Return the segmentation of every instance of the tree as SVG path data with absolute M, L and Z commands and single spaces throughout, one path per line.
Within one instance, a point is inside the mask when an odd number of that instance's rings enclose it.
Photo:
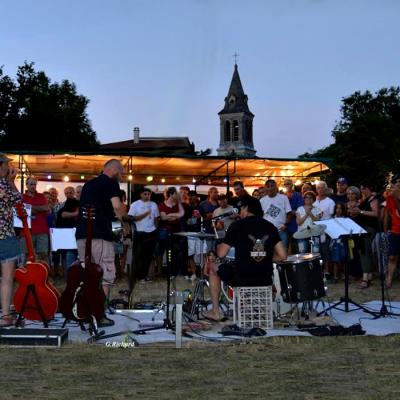
M 0 147 L 4 150 L 41 150 L 45 151 L 62 150 L 93 150 L 99 146 L 95 133 L 92 129 L 86 111 L 89 100 L 85 97 L 77 93 L 75 85 L 67 80 L 53 84 L 43 71 L 35 71 L 34 64 L 25 62 L 18 70 L 15 80 L 4 74 L 0 67 Z
M 374 94 L 368 91 L 362 93 L 358 91 L 346 98 L 342 98 L 341 119 L 336 125 L 332 133 L 335 142 L 330 145 L 311 154 L 306 153 L 298 157 L 302 158 L 320 157 L 332 158 L 332 165 L 335 176 L 346 176 L 352 184 L 359 185 L 365 178 L 375 185 L 377 189 L 382 188 L 389 173 L 400 171 L 400 87 L 395 87 L 381 89 Z

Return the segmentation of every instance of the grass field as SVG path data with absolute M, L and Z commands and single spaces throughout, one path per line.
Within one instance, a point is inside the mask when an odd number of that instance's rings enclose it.
M 124 349 L 110 348 L 103 345 L 67 344 L 60 349 L 33 349 L 0 348 L 2 364 L 0 399 L 28 398 L 69 399 L 249 399 L 382 399 L 400 399 L 400 371 L 398 367 L 400 352 L 400 336 L 378 337 L 359 337 L 317 338 L 281 337 L 254 339 L 237 343 L 194 342 L 179 351 L 174 348 L 174 344 L 152 345 Z M 135 298 L 139 301 L 159 300 L 165 291 L 165 281 L 160 281 L 136 287 Z M 377 281 L 372 288 L 362 291 L 351 284 L 350 296 L 358 302 L 380 299 Z M 329 287 L 331 298 L 338 298 L 343 292 L 343 283 Z M 393 300 L 399 299 L 399 287 L 397 281 L 391 292 Z M 122 283 L 113 288 L 115 294 L 126 285 Z

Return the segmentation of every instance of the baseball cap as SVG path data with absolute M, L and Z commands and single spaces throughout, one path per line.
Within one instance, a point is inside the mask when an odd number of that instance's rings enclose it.
M 346 178 L 344 177 L 339 177 L 337 181 L 337 183 L 346 184 L 348 184 L 348 182 Z
M 0 162 L 7 162 L 12 161 L 12 159 L 8 157 L 3 153 L 0 153 Z

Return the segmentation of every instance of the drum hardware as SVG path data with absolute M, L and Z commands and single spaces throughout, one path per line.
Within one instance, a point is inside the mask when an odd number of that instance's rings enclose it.
M 300 318 L 299 310 L 298 306 L 300 302 L 302 305 L 301 315 L 308 319 L 310 311 L 313 311 L 313 301 L 325 296 L 325 288 L 323 280 L 322 266 L 319 254 L 313 253 L 308 253 L 304 254 L 297 254 L 289 256 L 286 260 L 279 264 L 277 268 L 279 275 L 282 290 L 281 293 L 283 301 L 291 304 L 292 310 L 295 303 L 299 320 Z
M 195 238 L 199 239 L 201 243 L 200 260 L 200 279 L 196 283 L 193 293 L 192 303 L 189 315 L 193 319 L 196 315 L 198 320 L 200 316 L 200 312 L 207 307 L 208 303 L 204 298 L 204 288 L 209 286 L 207 279 L 205 279 L 203 274 L 204 264 L 204 241 L 208 239 L 209 240 L 214 240 L 216 235 L 203 232 L 180 232 L 174 233 L 174 235 L 181 236 L 189 238 Z M 202 227 L 203 225 L 203 218 L 202 220 Z

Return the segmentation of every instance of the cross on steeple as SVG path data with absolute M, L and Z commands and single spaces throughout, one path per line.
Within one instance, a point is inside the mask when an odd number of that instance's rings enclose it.
M 238 55 L 236 52 L 233 54 L 233 56 L 235 60 L 235 66 L 237 63 L 237 57 L 239 57 L 239 53 Z

